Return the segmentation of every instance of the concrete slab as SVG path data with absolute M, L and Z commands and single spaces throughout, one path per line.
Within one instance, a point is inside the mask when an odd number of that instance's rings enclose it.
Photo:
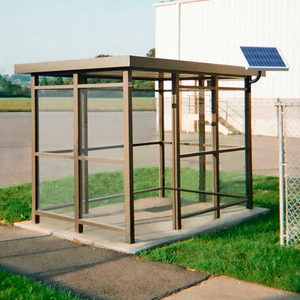
M 159 299 L 168 295 L 196 284 L 208 278 L 209 274 L 205 272 L 196 272 L 168 264 L 154 263 L 134 256 L 105 249 L 101 249 L 76 243 L 50 236 L 35 236 L 24 239 L 16 238 L 27 234 L 25 230 L 17 228 L 0 226 L 0 231 L 5 236 L 11 236 L 11 240 L 0 241 L 0 268 L 15 273 L 24 275 L 47 284 L 63 288 L 81 296 L 85 299 L 120 299 L 124 300 L 145 299 Z
M 295 293 L 288 292 L 251 283 L 247 283 L 240 280 L 235 279 L 223 276 L 219 277 L 215 277 L 203 282 L 198 285 L 185 290 L 177 294 L 174 294 L 164 299 L 167 300 L 188 300 L 192 299 L 211 300 L 254 300 L 252 299 L 261 300 L 300 300 L 300 295 Z
M 35 224 L 31 221 L 15 223 L 16 227 L 32 230 L 62 238 L 130 254 L 134 254 L 142 250 L 156 247 L 171 243 L 175 241 L 186 239 L 196 235 L 212 232 L 236 225 L 247 220 L 260 216 L 269 212 L 269 209 L 261 208 L 256 208 L 249 210 L 242 206 L 236 206 L 221 210 L 221 219 L 213 220 L 213 213 L 209 213 L 192 217 L 183 220 L 183 228 L 178 231 L 172 230 L 172 222 L 171 199 L 167 198 L 152 197 L 150 198 L 140 199 L 135 201 L 135 217 L 136 243 L 127 245 L 124 241 L 124 234 L 108 230 L 99 229 L 95 227 L 84 226 L 84 233 L 75 233 L 73 223 L 42 217 L 40 224 Z M 124 203 L 118 203 L 99 207 L 90 210 L 89 219 L 87 220 L 116 226 L 125 227 Z M 211 203 L 197 203 L 182 207 L 183 213 L 198 211 Z

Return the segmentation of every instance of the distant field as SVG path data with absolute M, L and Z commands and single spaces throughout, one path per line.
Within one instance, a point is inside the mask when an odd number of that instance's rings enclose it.
M 88 102 L 88 109 L 91 111 L 121 111 L 123 108 L 123 98 L 90 98 Z M 69 111 L 73 109 L 73 97 L 43 97 L 40 101 L 40 110 L 47 111 L 57 111 L 55 110 Z M 31 98 L 0 98 L 0 111 L 4 112 L 23 111 L 31 111 Z M 155 97 L 134 97 L 133 100 L 133 110 L 141 110 L 152 111 L 156 110 L 156 101 Z
M 5 112 L 29 111 L 31 111 L 31 99 L 29 98 L 18 97 L 16 98 L 0 98 L 0 111 Z

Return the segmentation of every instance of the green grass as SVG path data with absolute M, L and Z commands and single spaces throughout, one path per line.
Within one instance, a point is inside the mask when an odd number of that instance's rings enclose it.
M 4 220 L 9 224 L 20 221 L 31 219 L 31 187 L 29 183 L 21 186 L 14 186 L 0 189 L 0 220 Z M 40 181 L 40 207 L 44 208 L 58 204 L 73 203 L 74 195 L 74 181 L 73 177 L 60 178 L 62 179 Z M 123 180 L 123 171 L 111 171 L 113 172 L 97 173 L 89 175 L 89 199 L 124 193 Z M 136 191 L 160 186 L 158 180 L 159 175 L 157 167 L 150 167 L 146 168 L 134 168 L 134 188 Z M 221 191 L 229 193 L 244 194 L 245 184 L 242 175 L 238 173 L 226 173 L 225 180 L 221 180 Z M 183 188 L 190 189 L 197 189 L 199 182 L 199 175 L 196 170 L 189 168 L 181 168 L 181 184 Z M 199 196 L 193 193 L 182 192 L 183 205 L 199 201 Z M 97 206 L 123 202 L 125 198 L 117 198 L 89 204 L 91 208 Z M 54 213 L 71 214 L 74 210 L 74 205 L 68 207 L 55 210 Z M 158 196 L 158 191 L 135 195 L 135 199 L 137 199 L 154 196 Z M 171 186 L 171 169 L 166 168 L 166 186 Z M 211 171 L 207 171 L 206 176 L 206 181 L 207 191 L 211 186 Z M 225 203 L 233 200 L 229 198 L 221 197 L 221 202 Z M 166 197 L 171 197 L 171 192 L 169 189 L 166 193 Z M 207 202 L 211 201 L 211 196 L 206 196 Z
M 62 300 L 81 299 L 77 297 L 73 297 L 70 293 L 63 291 L 56 290 L 50 287 L 47 287 L 39 283 L 29 279 L 23 276 L 13 274 L 0 270 L 0 299 L 11 300 L 29 300 L 58 299 Z
M 31 184 L 22 184 L 24 185 L 0 188 L 0 220 L 4 220 L 6 223 L 11 224 L 15 222 L 31 219 Z
M 300 256 L 299 250 L 291 247 L 280 247 L 279 241 L 278 178 L 266 176 L 254 176 L 254 206 L 270 208 L 270 214 L 229 229 L 213 234 L 198 236 L 183 242 L 178 242 L 162 248 L 141 252 L 139 255 L 149 260 L 164 262 L 198 270 L 203 270 L 216 275 L 226 275 L 243 280 L 300 293 Z M 29 184 L 10 187 L 0 189 L 0 218 L 9 223 L 31 219 L 31 193 Z M 89 198 L 99 197 L 123 192 L 123 176 L 121 171 L 94 174 L 89 176 L 90 192 Z M 47 181 L 43 182 L 41 188 L 41 195 L 47 205 L 62 203 L 62 201 L 69 202 L 73 199 L 73 178 L 64 178 L 66 179 Z M 135 183 L 135 190 L 145 189 L 158 186 L 158 168 L 136 168 L 134 173 Z M 221 191 L 228 193 L 244 194 L 245 186 L 242 174 L 234 173 L 222 173 L 221 178 Z M 195 189 L 199 179 L 197 171 L 189 168 L 182 168 L 182 187 Z M 184 193 L 182 195 L 186 201 L 197 201 L 197 195 Z M 171 184 L 171 171 L 166 169 L 166 186 Z M 104 205 L 124 200 L 120 198 L 95 204 L 96 205 Z M 145 194 L 136 195 L 136 199 L 143 197 L 157 195 L 157 191 Z M 207 187 L 211 186 L 211 173 L 207 171 Z M 229 201 L 225 197 L 222 201 Z
M 272 287 L 300 293 L 300 256 L 299 250 L 291 247 L 280 247 L 279 242 L 278 183 L 278 178 L 263 176 L 254 176 L 254 194 L 255 206 L 270 208 L 271 214 L 244 223 L 238 226 L 212 234 L 203 235 L 194 237 L 186 241 L 174 243 L 168 246 L 151 250 L 141 252 L 139 255 L 151 261 L 156 261 L 173 264 L 192 269 L 206 271 L 215 275 L 227 275 L 242 280 L 261 284 Z
M 40 111 L 73 111 L 73 97 L 40 97 Z M 88 105 L 88 111 L 123 111 L 123 98 L 89 98 Z M 31 98 L 0 98 L 0 112 L 20 112 L 22 111 L 27 112 L 31 111 Z M 133 110 L 138 111 L 156 111 L 156 97 L 133 97 Z

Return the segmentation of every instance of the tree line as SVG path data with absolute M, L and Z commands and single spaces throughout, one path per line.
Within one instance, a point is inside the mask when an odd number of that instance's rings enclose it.
M 23 86 L 19 84 L 14 83 L 10 80 L 0 74 L 0 97 L 30 97 L 31 95 L 31 89 L 27 86 Z
M 16 74 L 9 77 L 7 75 L 3 77 L 0 73 L 0 97 L 31 97 L 30 80 L 30 75 Z M 73 79 L 71 78 L 55 77 L 43 76 L 39 78 L 39 86 L 58 85 L 69 85 L 73 84 Z M 143 90 L 148 89 L 154 89 L 154 81 L 133 80 L 133 89 Z M 87 83 L 107 83 L 118 82 L 118 80 L 112 79 L 102 79 L 90 78 Z M 155 92 L 149 92 L 139 91 L 135 92 L 134 96 L 139 97 L 146 97 L 148 96 L 153 97 Z M 107 97 L 116 97 L 119 92 L 108 91 L 102 96 Z M 146 55 L 148 57 L 155 57 L 155 48 L 151 48 Z M 106 57 L 110 57 L 111 55 L 104 54 L 96 55 L 96 58 Z M 42 91 L 47 93 L 48 96 L 58 96 L 52 91 L 50 92 Z M 97 97 L 98 93 L 93 93 L 94 97 Z M 62 95 L 61 92 L 60 90 L 60 95 Z

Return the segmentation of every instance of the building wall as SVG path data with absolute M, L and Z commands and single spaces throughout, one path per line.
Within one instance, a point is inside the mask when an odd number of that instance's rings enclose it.
M 156 9 L 156 56 L 160 58 L 170 58 L 213 63 L 233 65 L 243 65 L 236 48 L 237 45 L 254 46 L 276 46 L 281 49 L 290 67 L 289 72 L 267 72 L 267 76 L 252 86 L 252 98 L 257 100 L 262 109 L 255 109 L 253 113 L 253 125 L 257 122 L 256 118 L 261 119 L 261 114 L 265 107 L 271 107 L 278 98 L 292 99 L 300 97 L 300 16 L 300 0 L 201 0 L 199 1 L 180 1 L 157 4 Z M 259 131 L 253 130 L 254 134 L 277 135 L 277 125 L 273 131 L 260 129 Z M 269 121 L 269 116 L 266 116 L 266 122 Z

